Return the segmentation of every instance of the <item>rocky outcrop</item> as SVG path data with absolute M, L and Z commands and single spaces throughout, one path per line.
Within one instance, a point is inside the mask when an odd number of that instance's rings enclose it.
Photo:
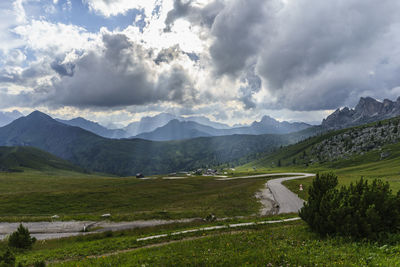
M 342 109 L 338 109 L 333 113 L 323 120 L 322 125 L 324 128 L 331 129 L 338 129 L 345 128 L 362 124 L 381 120 L 394 117 L 400 115 L 400 96 L 395 102 L 390 100 L 386 99 L 382 102 L 376 100 L 370 97 L 362 97 L 359 102 L 353 110 L 347 107 Z
M 379 122 L 372 126 L 367 125 L 355 128 L 351 128 L 341 133 L 326 139 L 312 147 L 310 155 L 310 162 L 326 162 L 349 158 L 355 155 L 362 155 L 367 152 L 373 150 L 382 150 L 385 145 L 397 143 L 400 141 L 400 119 L 393 119 L 388 122 Z M 390 156 L 390 151 L 381 151 L 381 159 L 384 159 Z

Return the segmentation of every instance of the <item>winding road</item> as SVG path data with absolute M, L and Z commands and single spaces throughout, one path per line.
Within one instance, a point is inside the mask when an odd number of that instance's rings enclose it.
M 290 180 L 306 178 L 315 176 L 315 174 L 305 173 L 289 173 L 280 175 L 295 175 L 297 176 L 285 177 L 270 180 L 267 182 L 267 186 L 271 192 L 273 196 L 275 201 L 279 204 L 279 208 L 278 214 L 289 213 L 296 213 L 302 208 L 304 204 L 304 200 L 301 199 L 295 194 L 283 185 L 282 182 Z
M 264 216 L 265 210 L 273 208 L 268 204 L 268 200 L 272 201 L 278 211 L 276 213 L 280 214 L 291 213 L 296 213 L 302 208 L 304 204 L 304 200 L 301 199 L 295 194 L 284 186 L 282 182 L 290 180 L 307 178 L 315 176 L 315 174 L 307 173 L 276 173 L 272 174 L 266 174 L 247 176 L 225 178 L 217 179 L 218 180 L 250 179 L 251 178 L 265 178 L 275 176 L 288 176 L 270 180 L 266 183 L 266 188 L 261 191 L 261 196 L 257 195 L 264 207 L 262 213 Z M 271 200 L 271 193 L 273 198 Z

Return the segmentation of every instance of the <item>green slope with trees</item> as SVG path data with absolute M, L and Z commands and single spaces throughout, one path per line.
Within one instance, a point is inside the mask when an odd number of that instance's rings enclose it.
M 51 154 L 33 147 L 0 147 L 0 172 L 21 172 L 27 169 L 35 170 L 39 171 L 54 170 L 62 170 L 69 171 L 82 172 L 83 170 L 67 161 L 59 158 Z

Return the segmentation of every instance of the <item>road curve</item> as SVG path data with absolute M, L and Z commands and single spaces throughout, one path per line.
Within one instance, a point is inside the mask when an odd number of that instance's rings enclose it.
M 278 214 L 291 213 L 296 213 L 302 208 L 304 204 L 304 200 L 301 199 L 295 194 L 284 186 L 282 182 L 290 180 L 306 178 L 315 176 L 315 174 L 305 173 L 286 173 L 280 175 L 297 175 L 290 177 L 284 177 L 270 180 L 267 182 L 267 186 L 271 192 L 275 200 L 279 204 L 279 209 Z
M 259 178 L 275 176 L 289 176 L 270 180 L 266 184 L 266 186 L 271 192 L 275 202 L 279 207 L 277 214 L 292 213 L 296 213 L 302 208 L 304 204 L 304 200 L 301 199 L 295 194 L 284 186 L 282 182 L 290 180 L 306 178 L 315 176 L 315 174 L 307 173 L 274 173 L 270 174 L 263 174 L 257 175 L 236 177 L 216 179 L 219 180 L 227 180 L 242 179 Z

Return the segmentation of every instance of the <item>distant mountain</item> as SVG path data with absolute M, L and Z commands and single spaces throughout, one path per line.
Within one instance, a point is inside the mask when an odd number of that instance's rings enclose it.
M 23 114 L 16 110 L 15 110 L 11 112 L 0 112 L 0 127 L 4 126 L 21 117 L 24 116 Z
M 143 117 L 140 121 L 136 122 L 134 122 L 125 127 L 124 129 L 130 136 L 134 136 L 142 133 L 154 131 L 156 129 L 165 125 L 172 120 L 176 119 L 178 118 L 174 115 L 167 113 L 162 113 L 152 117 Z
M 176 119 L 171 121 L 164 126 L 160 127 L 153 131 L 148 133 L 143 133 L 135 137 L 139 138 L 156 141 L 163 141 L 178 140 L 189 139 L 199 137 L 215 136 L 220 135 L 218 130 L 214 128 L 207 126 L 191 121 L 180 121 Z
M 109 173 L 125 176 L 142 172 L 146 174 L 166 173 L 181 170 L 189 170 L 197 168 L 217 165 L 222 163 L 236 161 L 255 153 L 263 153 L 283 145 L 291 144 L 315 134 L 313 127 L 302 132 L 285 135 L 237 135 L 214 137 L 204 137 L 181 141 L 161 142 L 156 142 L 139 139 L 121 140 L 104 138 L 85 130 L 56 121 L 46 114 L 36 111 L 25 117 L 20 118 L 8 125 L 0 128 L 0 146 L 30 146 L 42 149 L 90 171 Z
M 376 100 L 370 97 L 363 98 L 362 97 L 356 107 L 353 109 L 346 107 L 342 109 L 338 109 L 333 113 L 323 120 L 322 126 L 327 129 L 340 129 L 372 122 L 394 117 L 400 115 L 400 97 L 394 102 L 390 100 L 386 99 L 382 102 Z
M 167 125 L 170 121 L 174 120 L 185 121 L 191 121 L 218 129 L 227 129 L 231 128 L 228 125 L 212 121 L 206 117 L 198 116 L 185 117 L 173 115 L 168 113 L 162 113 L 152 117 L 143 117 L 140 121 L 131 123 L 123 129 L 131 136 L 135 136 L 144 133 L 152 132 L 158 128 Z
M 156 141 L 161 141 L 178 140 L 210 136 L 224 136 L 237 134 L 244 135 L 278 134 L 286 134 L 301 131 L 312 126 L 305 123 L 299 123 L 279 122 L 272 118 L 265 115 L 260 122 L 255 122 L 250 126 L 227 129 L 218 129 L 190 121 L 185 121 L 173 120 L 164 126 L 158 128 L 154 131 L 137 135 L 136 138 L 139 138 Z
M 49 116 L 38 111 L 36 111 L 27 116 L 19 118 L 10 124 L 1 128 L 0 129 L 0 146 L 32 146 L 46 151 L 64 159 L 70 160 L 74 155 L 73 148 L 84 148 L 87 142 L 99 141 L 103 138 L 90 132 L 77 127 L 67 125 L 53 119 Z
M 228 125 L 222 123 L 211 121 L 209 118 L 201 116 L 193 116 L 189 117 L 180 117 L 179 121 L 190 121 L 207 126 L 212 127 L 216 129 L 228 129 L 232 128 Z
M 255 134 L 285 134 L 300 131 L 308 128 L 312 126 L 310 125 L 305 123 L 299 122 L 295 122 L 291 123 L 286 121 L 280 122 L 268 116 L 264 116 L 261 120 L 260 122 L 253 122 L 251 126 L 239 128 L 240 129 L 247 128 Z
M 116 139 L 129 137 L 129 135 L 125 130 L 119 129 L 109 129 L 95 122 L 90 121 L 80 117 L 69 120 L 55 119 L 58 121 L 67 125 L 79 127 L 103 137 L 110 138 L 116 138 Z
M 36 148 L 30 147 L 0 147 L 0 172 L 16 172 L 23 171 L 26 169 L 30 169 L 42 171 L 51 170 L 62 170 L 75 171 L 82 172 L 82 169 L 73 165 L 67 161 L 61 159 L 49 153 L 43 151 Z

